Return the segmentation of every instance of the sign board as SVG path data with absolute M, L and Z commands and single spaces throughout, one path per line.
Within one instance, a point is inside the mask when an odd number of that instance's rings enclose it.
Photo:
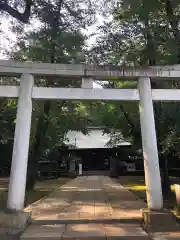
M 135 172 L 136 171 L 136 167 L 134 163 L 128 163 L 126 164 L 127 172 Z

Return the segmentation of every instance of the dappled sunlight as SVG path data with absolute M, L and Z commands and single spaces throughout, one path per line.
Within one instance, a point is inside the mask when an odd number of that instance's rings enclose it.
M 118 209 L 113 210 L 115 211 L 111 211 L 111 218 L 114 219 L 141 219 L 142 215 L 140 211 L 140 208 L 136 209 L 132 208 L 127 209 L 123 209 L 123 206 L 121 209 L 121 207 Z
M 96 191 L 102 191 L 102 189 L 98 188 L 88 188 L 74 187 L 71 188 L 70 186 L 69 188 L 65 188 L 60 191 L 63 192 L 70 191 L 74 190 L 78 192 L 88 192 L 91 191 L 89 192 Z
M 175 191 L 175 185 L 173 185 L 175 184 L 171 185 L 171 191 Z
M 77 200 L 73 201 L 73 204 L 83 206 L 81 205 L 86 206 L 88 206 L 93 204 L 94 205 L 94 203 L 91 202 L 93 201 L 89 200 L 83 201 L 82 199 L 81 201 L 79 200 L 75 201 Z M 96 204 L 101 205 L 103 204 L 100 202 L 96 202 Z
M 104 184 L 105 189 L 107 187 L 108 189 L 108 187 L 112 189 L 118 189 L 116 190 L 121 189 L 122 189 L 122 186 L 118 184 Z
M 78 188 L 78 190 L 77 188 L 78 192 L 86 192 L 90 191 L 91 192 L 98 191 L 102 191 L 102 189 L 90 188 Z
M 67 230 L 67 234 L 70 233 L 76 234 L 75 235 L 76 237 L 77 233 L 81 234 L 78 236 L 88 236 L 88 235 L 93 237 L 94 236 L 105 236 L 105 231 L 104 233 L 103 225 L 99 225 L 101 226 L 94 224 L 82 224 L 80 225 L 72 225 L 68 226 Z
M 138 236 L 139 237 L 147 236 L 147 234 L 143 231 L 141 227 L 133 224 L 128 225 L 122 224 L 94 224 L 90 223 L 92 224 L 68 224 L 66 227 L 64 224 L 50 225 L 43 225 L 39 226 L 35 225 L 30 226 L 23 235 L 23 237 L 30 238 L 33 236 L 38 237 L 43 239 L 51 236 L 52 237 L 59 239 L 79 239 L 81 238 L 86 239 L 84 238 L 91 239 L 96 239 L 96 238 L 105 240 L 108 237 L 124 237 L 132 237 L 136 236 L 136 240 Z M 60 237 L 63 236 L 62 238 Z
M 140 227 L 141 214 L 140 209 L 144 207 L 141 201 L 137 201 L 131 192 L 127 191 L 123 187 L 118 188 L 118 183 L 115 183 L 111 178 L 98 177 L 95 184 L 94 179 L 92 184 L 90 176 L 84 182 L 78 183 L 77 178 L 76 181 L 77 186 L 76 191 L 66 191 L 56 191 L 48 197 L 44 199 L 33 207 L 32 212 L 33 225 L 27 229 L 27 231 L 22 235 L 31 236 L 35 230 L 39 233 L 35 235 L 44 238 L 49 236 L 50 232 L 55 235 L 51 236 L 60 236 L 57 234 L 62 234 L 62 239 L 73 238 L 79 239 L 82 237 L 89 239 L 94 239 L 97 237 L 104 240 L 108 237 L 141 236 L 145 236 L 146 234 Z M 57 226 L 51 229 L 50 224 Z M 69 185 L 69 189 L 71 189 L 71 182 Z M 46 235 L 47 228 L 49 233 Z M 87 189 L 90 191 L 85 191 Z M 57 230 L 59 228 L 59 233 Z
M 45 224 L 59 225 L 64 239 L 69 238 L 74 238 L 87 237 L 93 239 L 93 237 L 101 237 L 105 240 L 107 236 L 116 237 L 127 235 L 128 236 L 134 236 L 134 230 L 139 237 L 144 234 L 143 230 L 140 227 L 141 214 L 140 209 L 144 207 L 141 201 L 137 201 L 133 194 L 120 186 L 110 178 L 93 176 L 87 178 L 83 183 L 81 178 L 77 178 L 74 182 L 70 182 L 69 185 L 53 193 L 32 207 L 32 219 L 38 232 L 39 236 L 46 237 L 39 231 L 43 231 L 43 228 L 38 229 L 39 224 Z M 50 232 L 54 232 L 53 228 L 47 227 Z M 132 231 L 128 229 L 130 225 L 134 226 Z M 124 221 L 124 223 L 119 224 L 119 221 Z M 35 228 L 30 230 L 33 232 Z M 129 223 L 125 225 L 126 221 Z M 64 228 L 63 223 L 66 227 Z
M 110 218 L 110 215 L 105 205 L 101 204 L 101 206 L 95 205 L 93 204 L 85 205 L 79 204 L 81 205 L 70 205 L 66 208 L 62 209 L 54 208 L 45 208 L 43 212 L 41 214 L 41 218 L 38 217 L 40 212 L 41 212 L 42 208 L 38 211 L 34 212 L 33 216 L 34 220 L 37 216 L 38 218 L 39 219 L 47 219 L 52 220 L 53 218 L 56 219 L 62 219 L 60 220 L 67 219 L 71 220 L 82 219 L 89 219 Z
M 34 220 L 89 220 L 107 220 L 112 218 L 117 220 L 122 218 L 125 219 L 131 218 L 132 219 L 140 218 L 141 214 L 139 210 L 143 204 L 141 203 L 139 204 L 133 201 L 137 200 L 129 201 L 127 199 L 129 196 L 130 192 L 124 192 L 124 189 L 117 183 L 107 177 L 103 177 L 102 185 L 99 181 L 99 177 L 95 176 L 87 178 L 89 179 L 93 178 L 94 182 L 96 178 L 96 186 L 92 187 L 92 182 L 88 181 L 78 182 L 77 177 L 76 182 L 76 187 L 74 183 L 62 188 L 58 191 L 54 192 L 52 195 L 40 202 L 32 208 L 32 216 Z
M 172 232 L 156 232 L 155 234 L 155 238 L 153 239 L 159 239 L 162 240 L 160 239 L 164 240 L 168 239 L 173 240 L 179 240 L 180 238 L 180 233 L 176 231 Z
M 121 237 L 126 236 L 140 236 L 138 237 L 143 236 L 147 236 L 147 234 L 143 231 L 141 227 L 136 225 L 130 224 L 131 225 L 120 224 L 116 224 L 108 225 L 107 224 L 103 225 L 103 227 L 104 233 L 105 231 L 107 235 L 112 237 L 115 236 L 113 237 L 119 236 L 117 237 L 123 236 Z
M 142 200 L 144 203 L 146 208 L 147 198 L 147 194 L 146 194 L 148 191 L 146 186 L 145 183 L 144 177 L 140 176 L 124 176 L 119 178 L 118 182 L 124 186 L 124 188 L 132 192 L 137 198 Z M 169 209 L 169 210 L 179 218 L 179 212 L 177 209 L 176 205 L 175 189 L 175 185 L 173 184 L 171 184 L 171 193 L 169 197 L 168 195 L 168 200 L 165 200 L 164 203 L 165 208 Z M 138 204 L 136 205 L 137 209 L 139 208 Z
M 77 190 L 79 188 L 77 187 L 63 187 L 65 188 L 61 188 L 63 189 L 59 191 L 73 190 L 71 189 L 75 190 L 73 189 Z
M 32 225 L 29 227 L 27 229 L 24 233 L 23 236 L 25 239 L 32 239 L 36 238 L 41 239 L 49 239 L 53 238 L 60 239 L 62 235 L 65 230 L 65 225 L 61 224 L 62 225 L 59 224 L 55 225 L 39 225 L 41 226 Z
M 128 209 L 121 211 L 125 214 L 122 216 L 124 218 L 125 217 L 129 219 L 130 218 L 131 219 L 135 218 L 139 218 L 139 220 L 142 216 L 142 215 L 140 211 L 140 209 L 131 209 L 127 210 Z
M 123 236 L 125 232 L 125 230 L 119 227 L 121 226 L 118 225 L 103 225 L 103 231 L 109 234 L 107 235 L 110 236 L 118 236 L 122 235 Z
M 180 239 L 180 233 L 178 232 L 171 232 L 167 233 L 167 236 L 173 240 L 174 239 Z
M 7 187 L 0 187 L 0 192 L 3 191 L 7 191 Z
M 67 227 L 71 229 L 71 230 L 84 232 L 91 231 L 97 231 L 97 226 L 96 225 L 92 225 L 88 224 L 90 225 L 72 225 L 69 227 Z M 101 231 L 101 229 L 98 230 Z M 102 231 L 103 233 L 103 228 Z
M 32 220 L 58 220 L 59 219 L 59 215 L 57 214 L 50 214 L 49 216 L 49 213 L 48 213 L 41 215 L 42 214 L 36 215 L 32 215 Z
M 126 187 L 126 189 L 131 190 L 144 191 L 146 191 L 147 187 L 146 189 L 146 186 L 142 185 L 134 185 L 136 186 L 132 186 Z

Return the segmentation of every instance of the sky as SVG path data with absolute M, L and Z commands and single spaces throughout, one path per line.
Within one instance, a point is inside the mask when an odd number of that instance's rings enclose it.
M 0 31 L 0 59 L 8 59 L 8 58 L 3 52 L 4 49 L 11 49 L 11 48 L 14 44 L 16 41 L 16 35 L 11 32 L 8 27 L 10 20 L 4 17 L 2 23 L 1 21 L 0 29 L 1 33 Z M 103 21 L 103 17 L 101 15 L 97 15 L 96 18 L 97 20 L 95 24 L 89 27 L 85 30 L 82 31 L 87 35 L 89 35 L 93 33 L 97 33 L 98 31 L 97 27 L 101 25 Z M 87 44 L 89 47 L 93 45 L 94 44 L 96 40 L 96 36 L 93 36 L 87 40 Z M 93 88 L 102 88 L 102 86 L 94 82 L 93 84 Z
M 10 49 L 16 41 L 16 35 L 11 32 L 8 27 L 10 22 L 10 20 L 4 17 L 3 16 L 2 21 L 0 27 L 0 31 L 3 31 L 1 32 L 0 33 L 0 59 L 7 59 L 7 56 L 4 55 L 2 49 Z M 87 35 L 87 36 L 93 34 L 91 33 L 96 33 L 96 35 L 98 31 L 98 27 L 102 24 L 103 20 L 103 18 L 101 15 L 97 15 L 96 18 L 97 19 L 96 23 L 89 27 L 85 30 L 83 30 L 81 31 Z M 93 45 L 94 44 L 96 40 L 96 36 L 93 36 L 87 40 L 87 44 L 89 47 Z M 34 26 L 35 28 L 38 27 L 36 23 Z
M 83 33 L 90 36 L 91 34 L 95 33 L 96 35 L 89 38 L 86 43 L 88 47 L 92 46 L 96 41 L 96 37 L 98 33 L 98 27 L 103 24 L 104 21 L 108 21 L 107 22 L 112 18 L 111 14 L 108 13 L 108 4 L 104 3 L 107 1 L 101 0 L 97 0 L 99 1 L 94 3 L 98 5 L 97 6 L 95 16 L 96 20 L 95 24 L 92 25 L 85 30 L 81 29 Z M 10 17 L 8 18 L 4 16 L 5 17 L 1 17 L 0 30 L 0 59 L 7 59 L 7 55 L 6 57 L 3 53 L 3 49 L 9 49 L 13 46 L 16 41 L 16 36 L 10 31 L 8 25 L 9 27 L 10 20 L 14 19 Z M 37 21 L 31 21 L 31 24 L 30 29 L 37 28 L 39 27 L 39 22 Z M 27 29 L 29 28 L 28 25 L 25 25 L 26 30 Z M 103 15 L 106 11 L 106 17 Z M 84 7 L 84 2 L 83 5 Z

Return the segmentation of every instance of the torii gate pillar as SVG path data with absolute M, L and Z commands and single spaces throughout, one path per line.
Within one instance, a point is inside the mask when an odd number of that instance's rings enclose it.
M 18 212 L 23 211 L 24 207 L 25 192 L 26 184 L 26 179 L 28 159 L 29 142 L 30 136 L 31 121 L 32 109 L 32 90 L 34 82 L 33 76 L 29 74 L 23 74 L 21 78 L 19 95 L 17 112 L 16 123 L 13 151 L 10 179 L 9 186 L 7 206 L 7 209 L 14 212 Z
M 148 208 L 151 210 L 159 210 L 163 209 L 163 203 L 162 192 L 160 172 L 159 166 L 159 162 L 157 144 L 155 125 L 154 116 L 153 105 L 151 91 L 151 85 L 150 78 L 146 77 L 140 77 L 138 83 L 140 99 L 139 107 L 140 115 L 141 130 L 142 140 L 143 151 L 144 163 L 145 178 L 147 190 L 147 198 Z

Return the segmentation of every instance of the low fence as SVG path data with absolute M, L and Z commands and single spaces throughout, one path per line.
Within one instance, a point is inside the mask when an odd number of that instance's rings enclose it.
M 143 176 L 144 174 L 144 165 L 142 153 L 141 153 L 137 151 L 133 151 L 132 149 L 128 149 L 128 151 L 123 151 L 119 153 L 120 157 L 117 159 L 118 161 L 117 171 L 118 175 L 122 175 Z M 169 176 L 176 177 L 180 177 L 180 159 L 176 158 L 170 159 L 168 159 L 168 170 Z M 160 165 L 160 171 L 163 172 L 164 172 L 165 162 L 165 160 L 163 156 L 161 156 L 160 159 L 159 163 Z M 135 165 L 135 169 L 131 171 L 129 170 L 128 172 L 128 164 L 133 164 Z

